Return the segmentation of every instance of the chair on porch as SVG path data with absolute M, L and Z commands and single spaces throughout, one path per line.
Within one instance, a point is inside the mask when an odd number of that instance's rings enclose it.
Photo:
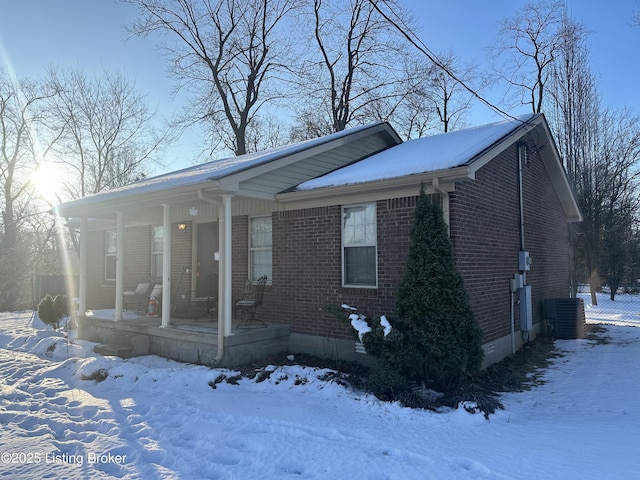
M 147 307 L 152 286 L 152 282 L 143 282 L 138 284 L 134 290 L 124 291 L 123 294 L 123 298 L 124 310 L 127 312 L 129 303 L 136 303 L 136 310 L 140 311 L 144 311 Z
M 244 292 L 241 299 L 235 304 L 234 308 L 236 320 L 237 320 L 237 312 L 240 311 L 241 319 L 237 326 L 240 328 L 251 328 L 252 324 L 257 321 L 264 327 L 268 326 L 263 320 L 255 318 L 256 309 L 262 305 L 263 297 L 267 281 L 267 276 L 263 275 L 258 280 L 254 286 L 248 279 L 245 285 Z

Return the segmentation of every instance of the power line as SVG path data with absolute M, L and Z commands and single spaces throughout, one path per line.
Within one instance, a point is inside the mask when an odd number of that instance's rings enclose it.
M 417 49 L 422 53 L 435 65 L 442 70 L 455 81 L 482 103 L 498 114 L 506 118 L 519 121 L 519 119 L 504 111 L 481 96 L 476 90 L 469 86 L 462 80 L 443 63 L 438 58 L 416 34 L 412 32 L 401 17 L 396 13 L 386 0 L 369 0 L 370 4 L 374 7 L 377 12 L 397 30 Z M 395 17 L 397 21 L 392 19 L 384 12 L 380 9 L 379 4 L 384 4 Z

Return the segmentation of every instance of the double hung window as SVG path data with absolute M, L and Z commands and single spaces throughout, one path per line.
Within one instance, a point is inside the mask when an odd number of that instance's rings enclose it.
M 272 277 L 272 218 L 270 217 L 258 217 L 250 218 L 249 223 L 249 270 L 250 268 L 249 276 L 250 280 L 256 282 L 262 275 L 267 275 L 268 281 L 271 282 Z
M 105 280 L 116 280 L 116 266 L 117 244 L 117 234 L 116 230 L 109 230 L 105 232 Z
M 156 225 L 152 227 L 151 250 L 151 278 L 158 281 L 162 278 L 163 272 L 163 244 L 164 230 L 162 225 Z
M 357 287 L 377 287 L 377 235 L 376 208 L 374 204 L 343 207 L 342 236 L 343 285 Z

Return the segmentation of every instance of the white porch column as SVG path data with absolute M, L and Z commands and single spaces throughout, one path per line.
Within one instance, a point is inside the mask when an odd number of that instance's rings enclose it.
M 232 195 L 222 195 L 224 220 L 223 222 L 224 236 L 224 250 L 220 257 L 224 259 L 224 278 L 223 282 L 224 286 L 224 301 L 223 305 L 224 313 L 224 336 L 231 335 L 232 329 L 232 207 Z
M 80 262 L 78 294 L 79 294 L 78 309 L 78 316 L 84 315 L 87 310 L 87 274 L 88 266 L 87 268 L 88 258 L 88 221 L 86 217 L 81 217 L 80 234 Z
M 115 321 L 121 321 L 123 318 L 123 295 L 124 289 L 123 285 L 124 279 L 124 213 L 118 210 L 117 215 L 117 226 L 116 235 L 117 239 L 116 250 L 116 265 L 115 314 Z
M 226 290 L 225 277 L 225 269 L 224 264 L 226 259 L 225 252 L 225 234 L 224 205 L 219 203 L 218 208 L 218 267 L 218 307 L 217 311 L 218 325 L 218 348 L 219 346 L 218 360 L 222 358 L 222 355 L 224 342 L 223 338 L 225 334 L 225 294 Z
M 172 235 L 170 214 L 171 212 L 170 205 L 163 204 L 163 267 L 162 296 L 162 322 L 161 327 L 170 327 L 171 303 L 171 237 Z

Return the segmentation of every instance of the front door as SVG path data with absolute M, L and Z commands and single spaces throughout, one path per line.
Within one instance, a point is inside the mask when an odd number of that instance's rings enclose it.
M 215 260 L 215 255 L 218 250 L 218 222 L 211 222 L 207 223 L 197 223 L 197 252 L 195 276 L 196 277 L 195 288 L 195 297 L 217 297 L 218 293 L 218 261 Z

